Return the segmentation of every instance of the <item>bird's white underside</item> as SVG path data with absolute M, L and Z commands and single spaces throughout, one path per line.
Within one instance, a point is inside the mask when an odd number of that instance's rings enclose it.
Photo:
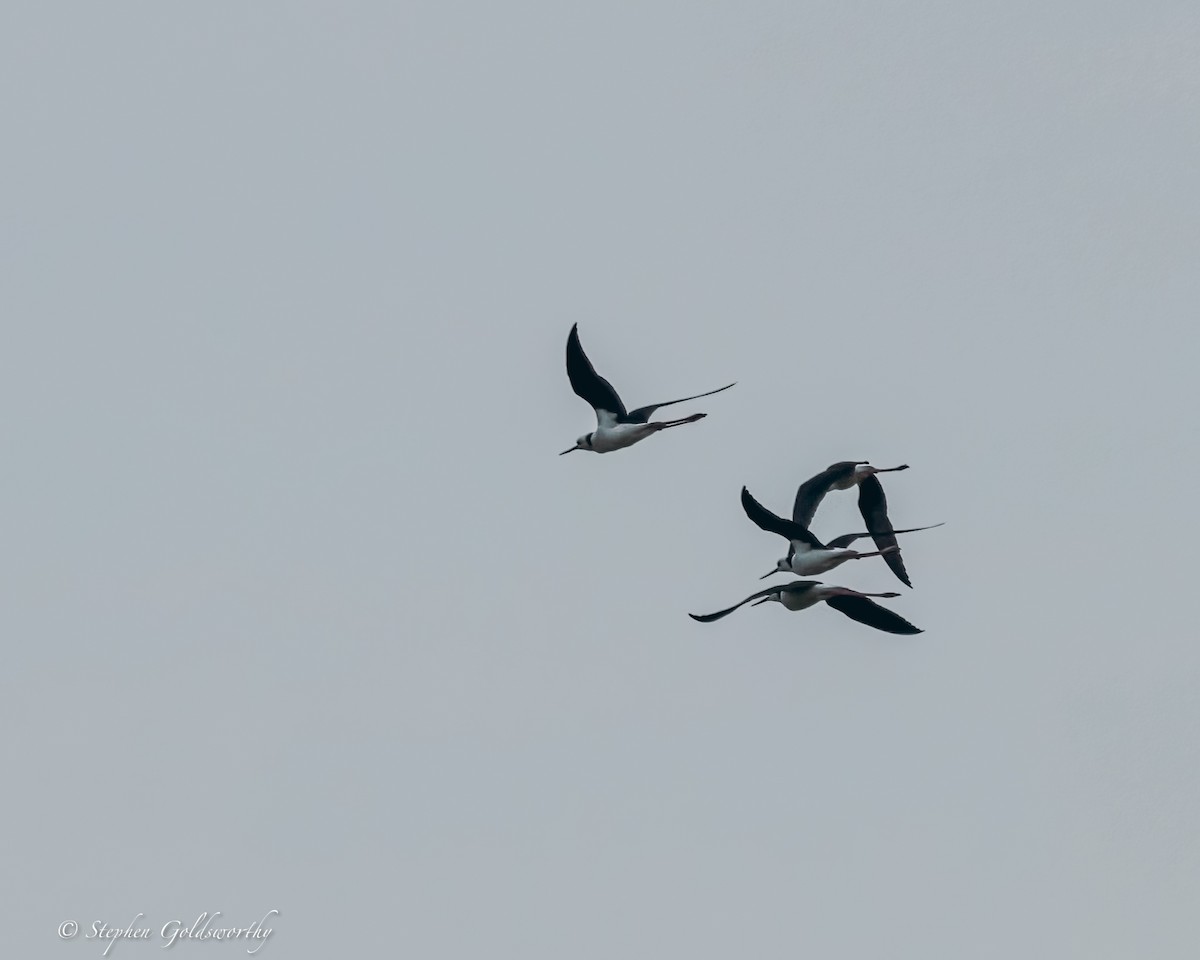
M 616 423 L 614 417 L 606 411 L 600 411 L 598 415 L 598 425 L 592 436 L 591 449 L 596 452 L 603 453 L 627 447 L 643 439 L 656 431 L 648 424 Z
M 826 572 L 853 558 L 858 557 L 858 552 L 849 548 L 837 548 L 829 550 L 814 550 L 806 544 L 793 541 L 794 551 L 791 558 L 790 570 L 800 576 L 805 577 Z
M 823 586 L 815 586 L 800 593 L 784 590 L 780 596 L 780 601 L 784 607 L 791 611 L 798 611 L 812 606 L 824 599 L 820 594 Z

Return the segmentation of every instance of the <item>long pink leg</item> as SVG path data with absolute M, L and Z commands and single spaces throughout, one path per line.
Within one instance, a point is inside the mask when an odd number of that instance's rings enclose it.
M 893 545 L 883 549 L 885 550 L 863 553 L 859 553 L 856 558 L 859 559 L 870 557 L 879 556 L 898 551 L 900 546 L 896 545 Z
M 873 593 L 862 592 L 849 588 L 837 587 L 833 588 L 838 592 L 834 595 L 851 596 L 866 598 L 896 598 L 902 595 L 895 592 Z
M 656 422 L 651 424 L 656 430 L 660 430 L 685 424 L 695 422 L 707 416 L 705 413 L 698 413 L 688 417 L 671 421 L 664 421 Z

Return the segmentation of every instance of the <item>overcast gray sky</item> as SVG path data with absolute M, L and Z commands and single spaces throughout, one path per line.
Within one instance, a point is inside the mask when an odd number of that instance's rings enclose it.
M 7 955 L 99 958 L 96 940 L 59 941 L 58 924 L 190 921 L 205 910 L 238 927 L 280 910 L 262 957 L 541 958 L 1194 958 L 1200 938 L 1200 632 L 1195 628 L 1200 88 L 1200 14 L 1193 3 L 987 2 L 296 2 L 6 4 L 0 12 L 0 98 L 4 119 L 0 550 L 5 818 L 0 887 Z M 706 626 L 688 620 L 754 591 L 784 544 L 750 525 L 736 500 L 742 484 L 784 514 L 799 481 L 841 458 L 913 465 L 885 483 L 896 525 L 947 524 L 903 541 L 915 589 L 890 605 L 927 632 L 893 638 L 822 607 L 794 614 L 770 604 Z M 733 390 L 677 409 L 710 417 L 612 455 L 555 456 L 594 424 L 565 378 L 562 347 L 574 321 L 594 362 L 633 406 L 739 382 Z M 823 577 L 863 590 L 897 587 L 881 561 L 861 560 Z M 853 494 L 823 504 L 814 529 L 831 536 L 858 527 Z M 244 956 L 241 944 L 183 943 L 172 952 L 206 958 Z M 124 942 L 109 956 L 147 960 L 162 943 Z

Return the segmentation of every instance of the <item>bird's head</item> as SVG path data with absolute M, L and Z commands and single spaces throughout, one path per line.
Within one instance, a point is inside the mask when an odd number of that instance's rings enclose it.
M 588 450 L 592 450 L 592 443 L 593 433 L 588 433 L 578 438 L 574 446 L 563 451 L 558 455 L 564 455 L 579 449 Z
M 791 568 L 787 558 L 782 558 L 777 561 L 775 569 L 761 576 L 759 579 L 763 579 L 779 572 L 790 572 Z

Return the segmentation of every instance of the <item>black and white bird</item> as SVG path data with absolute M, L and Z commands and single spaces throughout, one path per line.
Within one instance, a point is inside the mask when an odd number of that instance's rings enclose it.
M 887 500 L 877 474 L 909 469 L 907 464 L 891 468 L 877 468 L 864 461 L 843 461 L 835 464 L 801 484 L 797 491 L 793 511 L 793 521 L 807 529 L 818 506 L 829 490 L 845 490 L 857 485 L 859 489 L 859 509 L 878 551 L 882 553 L 886 563 L 900 581 L 907 586 L 912 586 L 901 556 L 893 527 L 887 513 Z
M 688 614 L 692 619 L 706 623 L 721 619 L 745 604 L 755 600 L 754 606 L 775 600 L 791 611 L 802 610 L 823 601 L 850 618 L 879 630 L 895 634 L 915 634 L 924 632 L 892 611 L 868 598 L 894 598 L 901 595 L 895 592 L 866 593 L 839 586 L 829 586 L 815 580 L 798 580 L 783 585 L 770 587 L 752 594 L 741 602 L 721 611 L 706 615 Z
M 856 540 L 873 535 L 869 531 L 842 535 L 824 544 L 805 525 L 781 518 L 765 508 L 743 486 L 740 500 L 747 515 L 760 529 L 781 535 L 790 541 L 787 556 L 777 561 L 776 568 L 758 579 L 763 579 L 777 572 L 788 572 L 803 576 L 811 576 L 826 572 L 849 560 L 890 554 L 899 550 L 898 545 L 869 552 L 862 552 L 849 548 Z M 891 531 L 892 535 L 930 529 L 943 524 L 936 524 L 930 526 Z
M 568 375 L 574 392 L 594 408 L 597 424 L 596 430 L 579 437 L 574 446 L 559 455 L 578 450 L 606 453 L 629 446 L 658 431 L 696 421 L 705 417 L 706 413 L 697 413 L 682 419 L 650 422 L 650 418 L 658 408 L 711 395 L 729 389 L 733 383 L 715 390 L 681 399 L 658 403 L 627 411 L 617 392 L 606 379 L 597 374 L 581 345 L 576 324 L 571 328 L 566 347 L 566 362 Z

